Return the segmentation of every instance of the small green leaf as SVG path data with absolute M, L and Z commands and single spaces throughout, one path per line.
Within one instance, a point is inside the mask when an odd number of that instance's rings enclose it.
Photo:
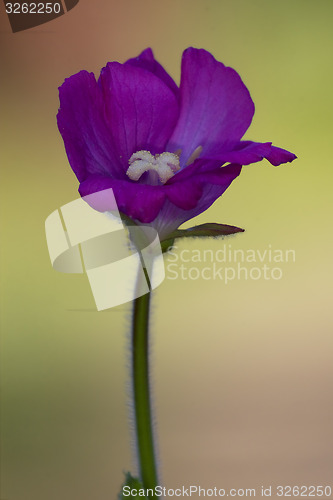
M 125 480 L 122 486 L 121 492 L 120 492 L 118 496 L 118 500 L 122 500 L 126 498 L 133 498 L 138 496 L 136 495 L 130 495 L 130 497 L 127 493 L 125 497 L 124 493 L 123 495 L 124 489 L 127 485 L 127 491 L 132 490 L 132 489 L 137 491 L 138 490 L 143 489 L 143 487 L 139 479 L 132 477 L 132 476 L 129 471 L 126 473 L 125 474 Z
M 218 237 L 232 235 L 240 232 L 244 232 L 244 229 L 235 226 L 231 226 L 226 224 L 210 223 L 200 225 L 196 226 L 186 229 L 182 230 L 177 230 L 171 233 L 166 240 L 164 240 L 161 244 L 163 252 L 165 252 L 174 244 L 174 240 L 178 238 L 191 237 Z

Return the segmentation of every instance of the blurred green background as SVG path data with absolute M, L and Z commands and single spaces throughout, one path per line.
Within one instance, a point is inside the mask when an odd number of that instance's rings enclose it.
M 333 418 L 332 265 L 332 103 L 333 1 L 281 0 L 165 0 L 81 1 L 72 11 L 50 23 L 13 35 L 1 3 L 2 193 L 1 267 L 2 387 L 2 500 L 115 500 L 125 470 L 133 470 L 128 412 L 128 384 L 130 304 L 97 313 L 86 276 L 55 273 L 50 264 L 44 233 L 44 221 L 51 212 L 77 197 L 77 180 L 69 167 L 55 118 L 58 106 L 58 86 L 70 75 L 84 68 L 97 74 L 107 61 L 124 61 L 151 45 L 157 58 L 179 82 L 181 52 L 188 46 L 202 47 L 240 73 L 256 105 L 256 113 L 246 139 L 272 142 L 299 155 L 295 163 L 277 168 L 265 162 L 243 168 L 243 172 L 224 196 L 194 222 L 220 222 L 242 226 L 247 232 L 225 241 L 182 242 L 177 249 L 218 249 L 225 244 L 234 249 L 295 249 L 296 262 L 282 264 L 282 280 L 236 280 L 226 285 L 220 280 L 166 280 L 154 293 L 152 325 L 153 386 L 162 484 L 170 488 L 194 484 L 209 488 L 259 488 L 263 485 L 333 485 Z

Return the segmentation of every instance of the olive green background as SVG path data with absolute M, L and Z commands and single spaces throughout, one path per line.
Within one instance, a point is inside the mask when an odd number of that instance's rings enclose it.
M 130 304 L 97 313 L 86 276 L 59 274 L 50 267 L 43 222 L 52 211 L 77 197 L 77 181 L 69 166 L 55 119 L 58 106 L 58 86 L 70 75 L 84 68 L 97 74 L 107 61 L 125 61 L 150 45 L 165 68 L 179 81 L 181 52 L 188 46 L 202 47 L 239 72 L 250 91 L 257 111 L 246 139 L 272 142 L 299 155 L 294 163 L 276 168 L 265 162 L 246 167 L 224 196 L 192 223 L 220 222 L 243 226 L 247 232 L 225 241 L 182 242 L 177 249 L 219 249 L 225 243 L 235 249 L 294 249 L 297 261 L 280 265 L 284 272 L 281 280 L 236 280 L 226 285 L 220 280 L 167 280 L 153 293 L 152 344 L 153 387 L 162 485 L 172 488 L 194 484 L 207 488 L 258 488 L 271 485 L 333 485 L 333 418 L 332 257 L 332 103 L 333 1 L 283 0 L 150 0 L 98 1 L 81 0 L 68 14 L 42 26 L 13 35 L 1 4 L 2 109 L 1 228 L 2 430 L 2 500 L 115 500 L 122 480 L 122 472 L 133 468 L 131 453 L 134 444 L 128 432 L 128 385 Z

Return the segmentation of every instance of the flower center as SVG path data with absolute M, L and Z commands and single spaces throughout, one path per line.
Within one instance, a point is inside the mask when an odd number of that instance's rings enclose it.
M 131 180 L 138 181 L 144 172 L 153 171 L 157 173 L 159 179 L 162 184 L 166 183 L 180 168 L 178 155 L 173 153 L 167 152 L 153 156 L 149 151 L 142 150 L 133 154 L 129 160 L 129 167 L 126 173 Z

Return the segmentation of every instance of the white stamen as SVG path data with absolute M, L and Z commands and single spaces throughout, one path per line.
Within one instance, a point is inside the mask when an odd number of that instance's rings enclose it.
M 139 180 L 143 173 L 152 170 L 157 173 L 160 181 L 163 184 L 175 174 L 180 169 L 179 158 L 175 153 L 165 152 L 154 156 L 148 151 L 143 150 L 137 152 L 132 155 L 129 161 L 129 167 L 126 173 L 130 179 L 135 181 Z

